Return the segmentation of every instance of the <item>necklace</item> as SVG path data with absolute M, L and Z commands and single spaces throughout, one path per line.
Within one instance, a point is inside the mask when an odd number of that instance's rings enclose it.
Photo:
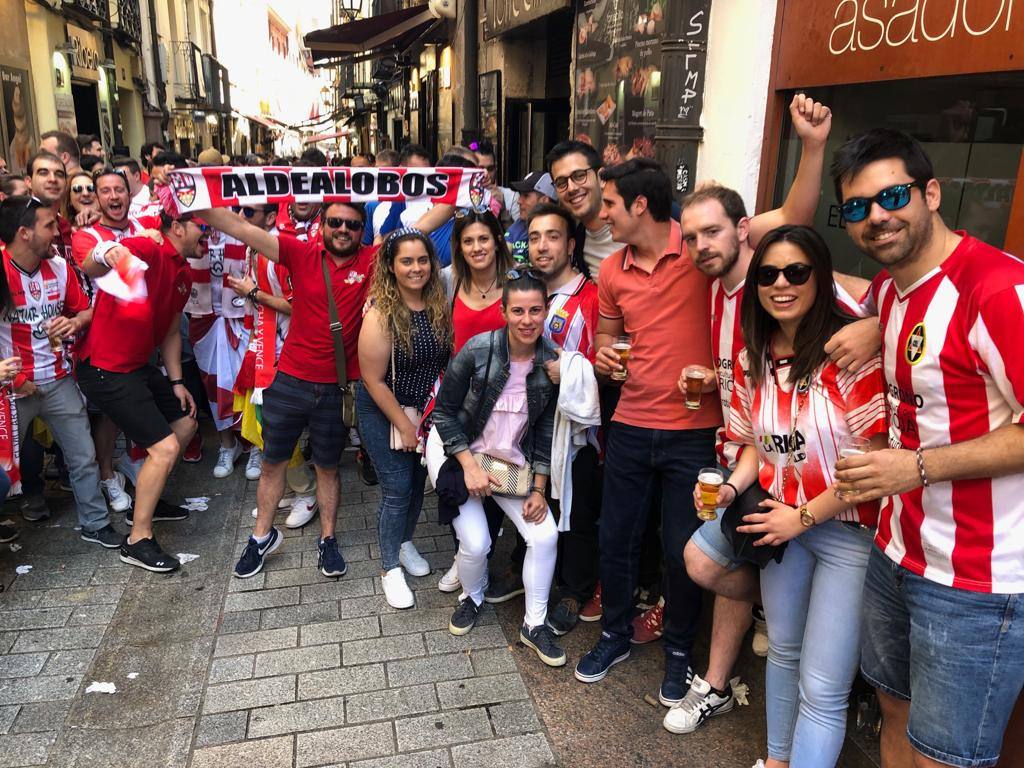
M 486 298 L 487 293 L 493 288 L 496 282 L 497 276 L 496 274 L 486 289 L 481 289 L 476 286 L 475 281 L 471 280 L 471 285 L 474 290 L 480 292 L 481 299 Z

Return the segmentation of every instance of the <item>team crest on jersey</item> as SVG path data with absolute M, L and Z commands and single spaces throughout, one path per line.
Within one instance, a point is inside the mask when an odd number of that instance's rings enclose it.
M 554 314 L 549 322 L 549 329 L 552 334 L 559 334 L 565 329 L 568 319 L 568 315 L 564 309 L 558 309 Z
M 353 270 L 352 270 L 344 281 L 344 283 L 350 285 L 360 283 L 360 284 L 365 280 L 366 276 Z
M 34 280 L 29 281 L 29 292 L 33 299 L 37 301 L 41 298 L 42 293 L 40 284 Z
M 196 185 L 194 180 L 190 175 L 173 172 L 167 175 L 171 188 L 179 202 L 186 208 L 192 205 L 196 196 Z
M 905 353 L 906 361 L 911 365 L 915 365 L 920 361 L 924 354 L 926 346 L 926 336 L 924 323 L 922 322 L 914 326 L 907 339 Z

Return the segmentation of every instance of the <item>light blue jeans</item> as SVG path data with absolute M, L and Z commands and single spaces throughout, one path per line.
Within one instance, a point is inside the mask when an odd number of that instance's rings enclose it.
M 38 416 L 46 422 L 54 438 L 63 451 L 76 504 L 79 523 L 84 531 L 92 532 L 109 525 L 109 512 L 100 488 L 100 476 L 88 419 L 82 395 L 73 377 L 67 376 L 59 380 L 37 385 L 37 392 L 31 396 L 18 398 L 16 403 L 21 441 L 25 439 L 33 419 Z
M 809 529 L 789 543 L 781 563 L 771 562 L 761 573 L 762 600 L 768 627 L 769 650 L 766 674 L 766 706 L 769 758 L 790 762 L 791 768 L 829 768 L 836 764 L 845 738 L 849 693 L 858 668 L 862 619 L 862 593 L 873 532 L 833 520 Z

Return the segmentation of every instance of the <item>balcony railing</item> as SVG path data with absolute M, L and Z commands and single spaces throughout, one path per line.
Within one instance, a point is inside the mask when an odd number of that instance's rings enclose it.
M 125 41 L 137 47 L 141 44 L 142 34 L 139 0 L 117 0 L 117 17 L 113 22 L 115 33 Z
M 105 22 L 109 20 L 109 7 L 108 0 L 65 0 L 64 5 L 65 9 L 77 11 L 88 17 Z

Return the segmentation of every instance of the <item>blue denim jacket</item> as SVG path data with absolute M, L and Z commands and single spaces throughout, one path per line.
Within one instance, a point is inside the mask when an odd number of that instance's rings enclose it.
M 481 434 L 510 375 L 507 330 L 500 330 L 475 336 L 463 347 L 447 368 L 433 411 L 433 421 L 443 442 L 446 455 L 451 456 L 470 447 L 471 443 Z M 537 474 L 549 475 L 555 411 L 557 403 L 557 387 L 549 378 L 543 364 L 556 358 L 556 347 L 547 339 L 541 338 L 537 344 L 533 368 L 526 378 L 529 425 L 519 447 Z M 489 377 L 484 381 L 489 351 L 492 355 Z

